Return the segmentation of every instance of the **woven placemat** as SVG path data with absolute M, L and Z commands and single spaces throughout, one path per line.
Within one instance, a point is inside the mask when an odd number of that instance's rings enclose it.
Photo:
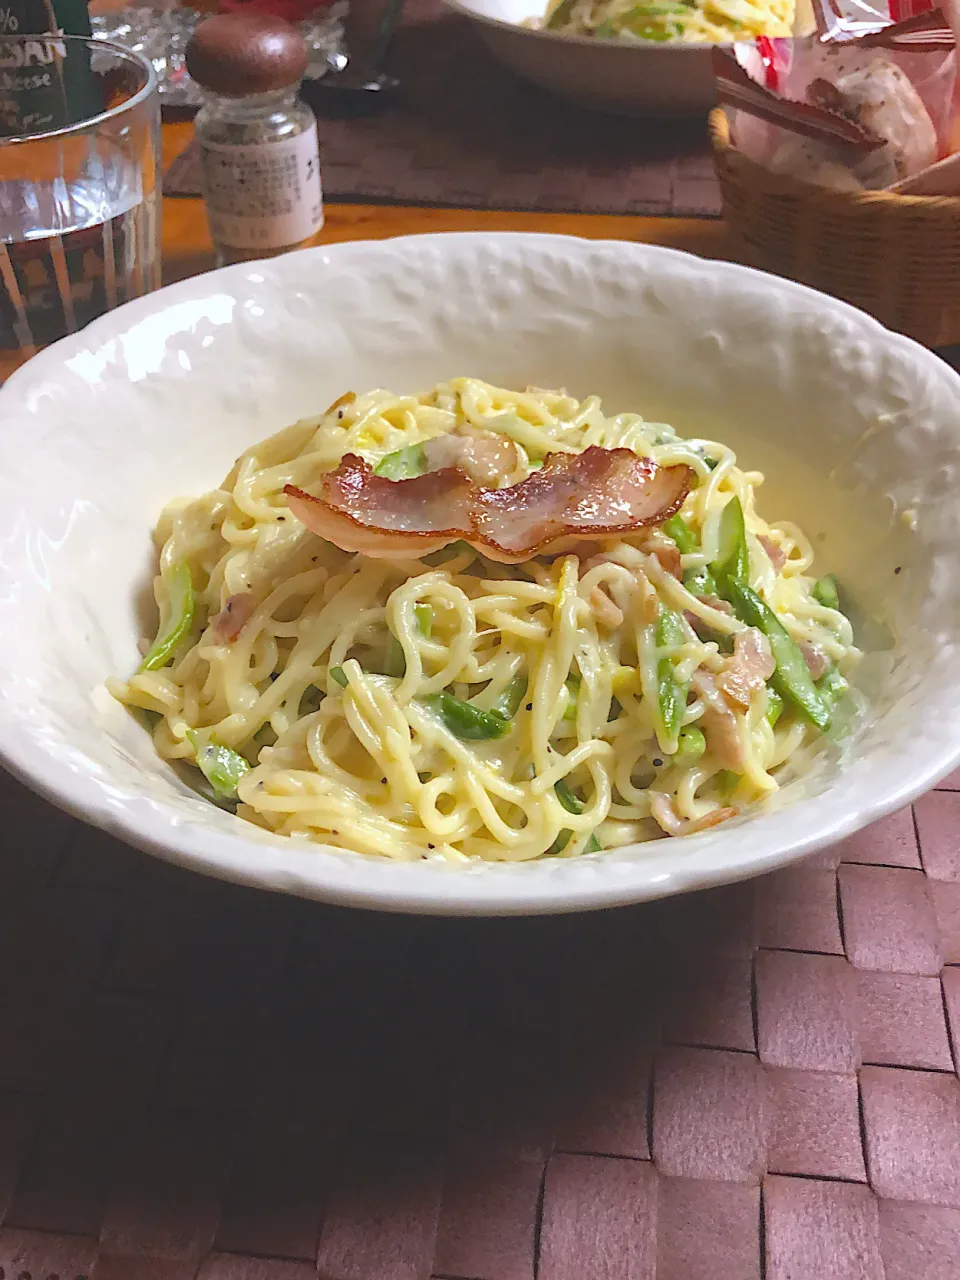
M 720 200 L 703 122 L 652 121 L 609 116 L 571 106 L 521 82 L 493 59 L 466 20 L 443 12 L 440 0 L 407 0 L 403 24 L 397 34 L 388 65 L 401 84 L 395 100 L 370 116 L 320 119 L 323 183 L 328 201 L 374 200 L 408 204 L 609 214 L 720 215 Z M 164 182 L 165 194 L 198 194 L 197 167 L 189 157 L 173 164 Z
M 802 865 L 738 886 L 635 908 L 577 917 L 487 921 L 397 918 L 334 909 L 218 883 L 159 863 L 66 819 L 0 775 L 4 832 L 0 852 L 0 1276 L 16 1280 L 429 1280 L 956 1280 L 960 1271 L 960 1093 L 955 1056 L 960 1037 L 960 775 L 915 805 Z

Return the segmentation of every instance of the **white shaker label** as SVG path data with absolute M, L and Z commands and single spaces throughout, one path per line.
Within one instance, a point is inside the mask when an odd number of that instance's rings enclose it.
M 310 237 L 323 226 L 323 206 L 316 124 L 295 137 L 274 142 L 234 146 L 206 143 L 200 145 L 205 196 L 212 239 L 222 244 L 241 249 L 273 249 L 294 245 Z

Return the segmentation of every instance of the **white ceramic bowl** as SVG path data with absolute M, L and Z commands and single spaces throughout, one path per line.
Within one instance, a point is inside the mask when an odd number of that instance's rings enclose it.
M 152 853 L 224 878 L 338 902 L 435 914 L 553 912 L 631 902 L 754 875 L 832 842 L 908 801 L 950 771 L 960 756 L 960 602 L 958 468 L 960 461 L 960 379 L 933 356 L 840 303 L 746 269 L 634 244 L 519 235 L 452 235 L 320 248 L 203 275 L 128 305 L 34 359 L 0 391 L 0 760 L 54 803 Z M 881 653 L 865 660 L 864 673 L 878 685 L 871 721 L 844 770 L 823 762 L 789 803 L 680 840 L 664 840 L 584 858 L 456 869 L 432 864 L 398 864 L 269 836 L 198 797 L 155 756 L 146 734 L 101 688 L 107 674 L 128 672 L 137 663 L 138 609 L 154 572 L 150 530 L 161 507 L 175 494 L 200 494 L 223 478 L 235 455 L 255 440 L 325 405 L 347 388 L 417 389 L 465 372 L 508 385 L 563 385 L 578 395 L 599 391 L 611 409 L 633 408 L 688 431 L 729 440 L 745 464 L 767 471 L 761 505 L 773 517 L 798 519 L 864 610 L 887 620 L 898 636 L 894 671 Z
M 593 109 L 622 114 L 649 116 L 691 117 L 705 115 L 715 103 L 715 83 L 711 61 L 712 45 L 647 43 L 641 45 L 535 29 L 521 25 L 525 20 L 543 16 L 547 0 L 446 0 L 448 7 L 470 19 L 495 57 L 523 78 L 555 94 Z

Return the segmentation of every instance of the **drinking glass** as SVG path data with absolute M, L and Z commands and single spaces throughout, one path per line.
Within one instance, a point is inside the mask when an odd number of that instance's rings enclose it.
M 159 94 L 153 65 L 139 55 L 108 42 L 78 36 L 0 36 L 0 379 L 42 347 L 76 330 L 103 313 L 160 285 Z

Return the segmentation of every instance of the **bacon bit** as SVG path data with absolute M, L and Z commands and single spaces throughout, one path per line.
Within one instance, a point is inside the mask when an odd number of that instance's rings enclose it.
M 701 669 L 694 673 L 691 684 L 704 703 L 704 712 L 699 722 L 703 728 L 709 749 L 721 767 L 742 773 L 745 763 L 743 748 L 735 714 L 710 673 Z
M 779 573 L 785 563 L 787 558 L 785 554 L 778 544 L 768 537 L 764 535 L 758 535 L 757 539 L 769 558 L 775 573 Z
M 713 810 L 699 819 L 693 821 L 683 834 L 694 834 L 712 827 L 737 816 L 737 809 L 727 806 Z
M 624 620 L 624 616 L 621 610 L 599 586 L 593 586 L 590 591 L 588 598 L 595 617 L 600 624 L 610 630 L 614 630 L 621 626 Z
M 291 511 L 313 532 L 347 552 L 361 553 L 374 558 L 421 557 L 462 539 L 489 558 L 504 563 L 518 563 L 552 550 L 567 539 L 606 538 L 658 523 L 680 509 L 694 476 L 688 466 L 661 467 L 627 449 L 607 450 L 592 446 L 579 455 L 560 453 L 548 455 L 542 468 L 517 484 L 499 489 L 479 487 L 459 467 L 445 468 L 409 480 L 391 481 L 375 475 L 367 462 L 353 454 L 345 455 L 337 469 L 322 477 L 320 495 L 311 495 L 289 484 L 285 488 Z
M 734 612 L 733 608 L 729 603 L 714 595 L 707 594 L 697 597 L 705 604 L 719 612 L 732 616 Z
M 805 661 L 812 679 L 816 680 L 822 677 L 829 669 L 830 661 L 823 649 L 816 645 L 800 639 L 797 645 Z
M 767 679 L 772 675 L 776 667 L 767 638 L 757 628 L 748 628 L 734 635 L 734 652 L 724 663 L 723 668 L 716 682 L 721 691 L 730 699 L 745 708 L 749 708 L 753 694 L 764 687 Z
M 424 454 L 430 471 L 451 467 L 459 467 L 480 485 L 496 487 L 504 482 L 511 473 L 516 471 L 520 464 L 519 450 L 513 441 L 494 433 L 480 430 L 464 424 L 450 434 L 438 436 L 424 443 Z
M 254 611 L 255 603 L 252 592 L 239 593 L 229 597 L 224 607 L 210 622 L 215 638 L 221 642 L 234 643 Z
M 329 416 L 340 408 L 355 402 L 357 398 L 355 392 L 349 391 L 342 395 L 331 404 L 330 404 L 325 412 L 325 416 Z
M 708 622 L 691 610 L 685 610 L 684 615 L 700 639 L 708 638 L 713 633 Z M 733 616 L 733 609 L 727 602 L 713 595 L 701 595 L 697 598 L 710 607 L 722 613 Z
M 715 809 L 698 819 L 683 819 L 677 814 L 675 806 L 671 798 L 660 792 L 650 792 L 650 808 L 652 816 L 667 834 L 675 837 L 694 834 L 710 828 L 737 815 L 737 811 L 729 807 Z

